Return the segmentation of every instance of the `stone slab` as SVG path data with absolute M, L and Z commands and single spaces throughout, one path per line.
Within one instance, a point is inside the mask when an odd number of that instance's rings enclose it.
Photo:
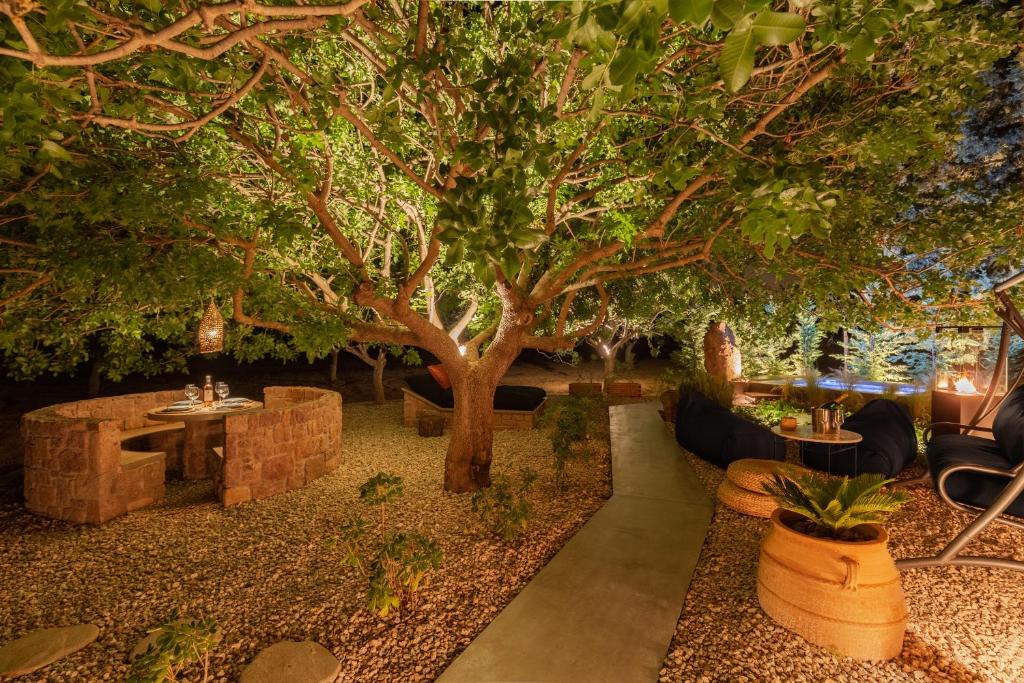
M 613 495 L 438 679 L 442 683 L 495 683 L 502 681 L 624 683 L 657 681 L 713 511 L 713 504 L 663 425 L 655 404 L 636 404 L 611 407 L 613 478 Z
M 340 663 L 326 648 L 312 641 L 282 641 L 262 650 L 242 672 L 238 683 L 329 683 L 335 679 L 341 669 Z
M 72 626 L 42 629 L 0 646 L 0 677 L 13 677 L 33 672 L 85 647 L 94 641 L 100 633 L 99 628 L 91 624 L 82 624 Z

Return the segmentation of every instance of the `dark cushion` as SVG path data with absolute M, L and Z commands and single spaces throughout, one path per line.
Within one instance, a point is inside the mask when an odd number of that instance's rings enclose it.
M 699 457 L 723 468 L 735 460 L 749 458 L 783 460 L 785 456 L 785 441 L 769 430 L 740 416 L 713 402 L 700 392 L 681 388 L 676 417 L 676 440 L 684 448 Z
M 512 385 L 502 385 L 497 387 L 493 403 L 493 409 L 531 412 L 540 406 L 546 398 L 546 390 L 536 387 Z M 411 390 L 418 395 L 442 408 L 454 408 L 454 400 L 452 390 L 441 388 L 430 374 L 417 374 L 407 378 L 406 382 Z
M 871 401 L 844 421 L 842 428 L 861 435 L 864 439 L 857 445 L 856 460 L 852 451 L 837 453 L 831 460 L 831 473 L 837 475 L 855 476 L 863 473 L 879 473 L 890 479 L 901 472 L 916 459 L 918 443 L 913 423 L 907 407 L 886 398 Z M 820 444 L 806 443 L 803 450 L 805 466 L 822 471 L 829 471 L 828 447 Z
M 1024 461 L 1024 385 L 1013 391 L 1000 406 L 993 424 L 993 435 L 996 441 L 1001 447 L 1006 457 L 1015 465 Z
M 1014 466 L 997 442 L 977 436 L 951 434 L 935 435 L 926 447 L 930 473 L 937 483 L 940 472 L 953 465 L 970 464 L 1007 470 Z M 982 508 L 988 508 L 1011 481 L 1010 477 L 968 472 L 957 472 L 947 479 L 945 489 L 952 499 L 960 503 Z M 1006 510 L 1008 514 L 1024 517 L 1024 493 Z

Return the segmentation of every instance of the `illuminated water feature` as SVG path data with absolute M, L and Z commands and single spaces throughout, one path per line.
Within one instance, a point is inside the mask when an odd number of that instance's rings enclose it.
M 856 382 L 851 386 L 842 380 L 834 377 L 822 377 L 817 380 L 817 384 L 820 388 L 837 391 L 847 391 L 851 389 L 863 394 L 876 394 L 880 395 L 892 391 L 897 395 L 904 396 L 927 392 L 927 387 L 922 384 L 860 380 Z M 806 378 L 800 377 L 771 377 L 752 379 L 748 382 L 752 385 L 757 384 L 779 386 L 790 384 L 797 387 L 804 387 L 808 384 Z

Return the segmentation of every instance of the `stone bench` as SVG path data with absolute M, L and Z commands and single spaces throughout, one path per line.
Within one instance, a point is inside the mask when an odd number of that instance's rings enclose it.
M 226 417 L 224 424 L 224 447 L 209 449 L 208 468 L 212 475 L 216 492 L 224 507 L 267 497 L 306 486 L 311 481 L 337 468 L 341 461 L 342 411 L 342 396 L 336 392 L 310 387 L 266 387 L 264 391 L 264 408 Z
M 21 420 L 25 452 L 24 482 L 26 507 L 35 514 L 78 523 L 101 523 L 163 498 L 165 471 L 181 461 L 182 425 L 155 423 L 145 417 L 147 411 L 180 399 L 181 391 L 162 391 L 93 399 L 51 406 L 27 413 Z M 121 442 L 146 439 L 143 449 L 124 449 Z

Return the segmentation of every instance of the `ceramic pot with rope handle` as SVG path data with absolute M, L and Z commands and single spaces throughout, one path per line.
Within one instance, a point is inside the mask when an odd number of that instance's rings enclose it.
M 806 639 L 839 655 L 864 660 L 886 660 L 897 656 L 902 650 L 907 611 L 899 574 L 887 547 L 888 536 L 884 528 L 877 525 L 865 525 L 860 529 L 872 538 L 862 541 L 841 541 L 814 537 L 795 531 L 791 524 L 801 516 L 778 508 L 772 515 L 770 529 L 762 545 L 758 568 L 757 589 L 760 606 L 775 621 Z

